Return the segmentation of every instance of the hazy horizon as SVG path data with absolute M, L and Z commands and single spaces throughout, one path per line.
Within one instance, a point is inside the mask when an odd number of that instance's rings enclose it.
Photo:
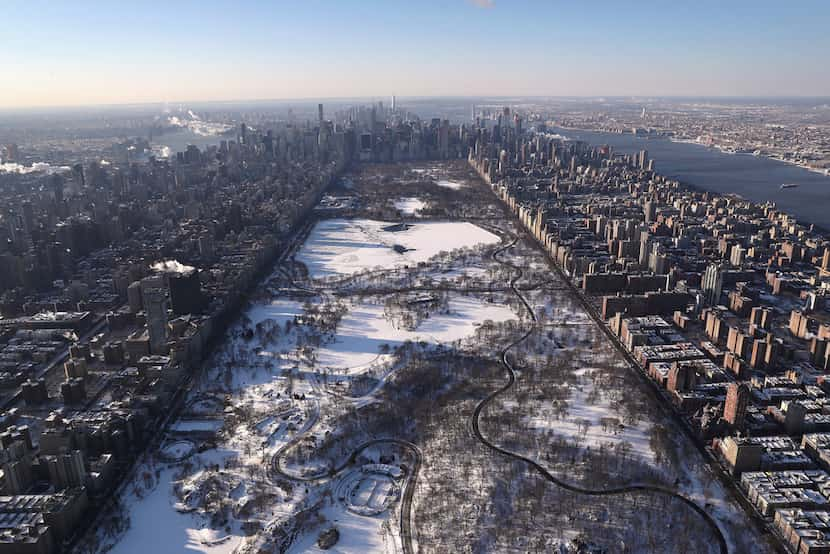
M 798 13 L 782 12 L 778 3 L 737 1 L 724 5 L 707 0 L 693 5 L 666 5 L 650 0 L 631 7 L 601 0 L 588 6 L 525 0 L 461 0 L 387 3 L 374 0 L 340 2 L 313 0 L 300 4 L 281 2 L 264 6 L 254 2 L 229 3 L 220 1 L 163 3 L 156 0 L 133 5 L 115 5 L 94 0 L 82 5 L 14 0 L 4 4 L 5 29 L 0 44 L 8 54 L 0 94 L 0 109 L 209 102 L 295 101 L 299 99 L 379 98 L 378 93 L 408 97 L 786 97 L 830 97 L 830 75 L 816 70 L 826 63 L 830 6 L 812 0 L 800 4 Z
M 771 102 L 779 101 L 786 104 L 803 102 L 808 103 L 830 101 L 830 95 L 772 95 L 768 96 L 734 95 L 703 95 L 699 96 L 679 95 L 525 95 L 434 95 L 414 96 L 389 93 L 350 97 L 313 97 L 230 99 L 213 100 L 209 99 L 193 100 L 130 102 L 87 104 L 0 106 L 0 112 L 10 113 L 67 112 L 92 109 L 99 110 L 140 109 L 145 108 L 177 110 L 188 108 L 215 107 L 241 107 L 279 105 L 285 104 L 348 103 L 389 102 L 394 95 L 400 105 L 409 101 L 432 101 L 451 100 L 490 101 L 502 103 L 507 100 L 593 101 L 597 103 L 623 102 L 684 101 L 736 101 L 740 102 L 757 101 Z

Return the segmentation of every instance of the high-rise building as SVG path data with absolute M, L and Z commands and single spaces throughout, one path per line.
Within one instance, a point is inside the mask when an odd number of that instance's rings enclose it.
M 743 264 L 746 253 L 746 249 L 742 246 L 738 244 L 732 246 L 730 254 L 730 263 L 734 266 L 739 267 Z
M 17 162 L 20 157 L 19 152 L 18 145 L 14 143 L 10 143 L 4 145 L 0 150 L 0 160 L 7 162 Z
M 170 295 L 170 301 L 172 309 L 174 315 L 178 316 L 188 314 L 195 314 L 200 313 L 204 305 L 204 298 L 201 291 L 201 287 L 198 270 L 194 269 L 170 274 L 168 276 Z
M 646 223 L 653 223 L 656 219 L 656 202 L 652 200 L 647 200 L 644 204 L 644 215 Z
M 136 313 L 142 310 L 142 287 L 140 281 L 136 281 L 127 286 L 127 292 L 128 304 L 130 312 Z
M 44 456 L 45 460 L 52 484 L 59 489 L 73 488 L 83 485 L 85 480 L 85 465 L 83 455 L 80 450 L 74 450 L 56 455 Z
M 167 300 L 165 290 L 160 288 L 150 288 L 143 292 L 143 303 L 146 315 L 151 354 L 167 354 Z
M 439 127 L 439 142 L 438 140 L 440 157 L 443 158 L 447 158 L 449 153 L 449 120 L 443 120 Z
M 715 305 L 719 303 L 723 287 L 723 268 L 721 264 L 717 263 L 712 263 L 705 269 L 701 282 L 701 288 L 707 305 Z
M 737 428 L 742 428 L 744 425 L 750 393 L 748 386 L 743 383 L 732 383 L 727 387 L 727 392 L 724 409 L 724 419 Z
M 32 483 L 32 473 L 30 467 L 29 461 L 25 460 L 17 460 L 6 462 L 3 466 L 6 494 L 16 495 L 24 493 Z
M 804 404 L 796 401 L 791 401 L 787 403 L 784 423 L 786 433 L 790 435 L 798 435 L 803 433 L 805 418 L 808 411 Z
M 324 111 L 323 104 L 319 102 L 318 107 L 318 121 L 321 125 L 324 119 Z
M 56 204 L 61 204 L 64 199 L 64 179 L 60 174 L 56 174 L 52 176 L 52 183 L 53 197 Z
M 683 392 L 689 390 L 695 386 L 696 378 L 696 373 L 693 367 L 683 363 L 674 362 L 669 372 L 667 383 L 667 389 L 671 391 Z

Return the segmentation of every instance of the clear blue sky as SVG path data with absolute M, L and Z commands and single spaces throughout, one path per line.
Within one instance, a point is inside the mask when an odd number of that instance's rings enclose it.
M 496 95 L 619 95 L 830 96 L 830 3 L 826 0 L 769 1 L 721 0 L 606 1 L 550 0 L 298 0 L 290 1 L 138 0 L 4 0 L 0 6 L 0 107 L 134 102 L 367 96 Z

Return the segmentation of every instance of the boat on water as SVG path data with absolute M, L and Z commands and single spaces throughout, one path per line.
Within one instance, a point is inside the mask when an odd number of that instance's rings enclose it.
M 798 184 L 794 183 L 785 183 L 780 185 L 780 189 L 784 189 L 795 188 L 799 186 Z

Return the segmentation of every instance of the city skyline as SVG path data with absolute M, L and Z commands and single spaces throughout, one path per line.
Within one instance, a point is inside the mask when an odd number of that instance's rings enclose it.
M 452 552 L 830 554 L 830 86 L 826 67 L 830 5 L 813 0 L 783 6 L 767 0 L 722 2 L 503 0 L 238 0 L 186 0 L 131 3 L 5 0 L 0 41 L 0 329 L 0 554 L 298 553 L 425 554 Z
M 593 3 L 590 8 L 552 3 L 456 0 L 447 5 L 435 2 L 385 4 L 377 1 L 284 3 L 263 7 L 246 1 L 236 5 L 220 2 L 163 4 L 159 2 L 117 7 L 97 2 L 86 3 L 83 11 L 72 5 L 11 1 L 5 7 L 6 28 L 0 47 L 15 54 L 7 62 L 0 94 L 0 108 L 177 102 L 236 101 L 376 97 L 378 93 L 420 97 L 465 96 L 830 96 L 830 76 L 817 71 L 830 44 L 826 31 L 830 8 L 817 2 L 804 3 L 799 11 L 783 12 L 772 2 L 698 3 L 693 7 L 644 2 L 624 10 L 609 2 Z

